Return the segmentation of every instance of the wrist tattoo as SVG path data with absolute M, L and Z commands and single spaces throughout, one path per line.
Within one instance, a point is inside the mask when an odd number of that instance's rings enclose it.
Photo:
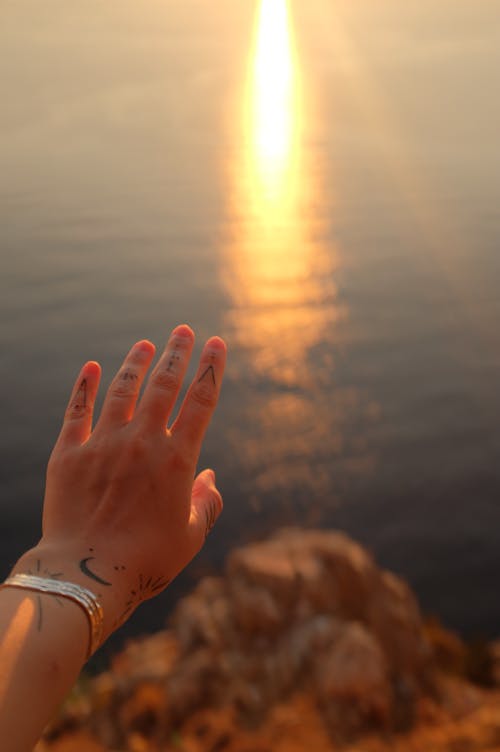
M 147 578 L 141 573 L 138 578 L 138 582 L 136 587 L 130 591 L 129 597 L 124 606 L 123 610 L 120 615 L 116 620 L 113 628 L 120 626 L 131 614 L 140 603 L 157 594 L 168 586 L 171 580 L 162 576 L 155 577 L 151 576 Z
M 89 567 L 89 563 L 95 560 L 95 556 L 91 555 L 86 557 L 82 558 L 79 563 L 79 567 L 82 573 L 86 576 L 102 585 L 107 586 L 112 586 L 112 583 L 104 579 L 97 574 L 91 569 Z M 92 554 L 93 552 L 92 548 L 88 550 Z
M 42 564 L 40 559 L 36 559 L 36 566 L 34 572 L 31 568 L 27 569 L 26 573 L 33 576 L 44 577 L 50 579 L 57 580 L 63 576 L 63 572 L 52 572 L 46 568 L 42 569 Z M 41 595 L 36 595 L 37 607 L 37 631 L 41 633 L 43 624 L 43 605 Z M 62 608 L 64 605 L 62 599 L 55 596 L 56 601 Z

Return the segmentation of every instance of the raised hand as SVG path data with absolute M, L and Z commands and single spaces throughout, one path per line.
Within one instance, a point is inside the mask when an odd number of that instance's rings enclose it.
M 94 407 L 102 369 L 95 361 L 86 363 L 78 376 L 66 412 L 62 429 L 49 461 L 43 515 L 43 535 L 39 544 L 19 560 L 14 570 L 74 582 L 92 590 L 100 599 L 104 608 L 105 637 L 130 616 L 140 602 L 161 592 L 203 546 L 206 536 L 223 509 L 213 470 L 204 470 L 195 478 L 196 467 L 203 439 L 218 400 L 226 358 L 226 344 L 218 337 L 210 338 L 204 346 L 197 371 L 174 422 L 167 427 L 187 369 L 194 342 L 194 334 L 188 326 L 182 325 L 174 329 L 160 358 L 150 375 L 140 399 L 139 394 L 154 356 L 155 346 L 147 340 L 135 343 L 109 387 L 97 424 L 92 428 Z

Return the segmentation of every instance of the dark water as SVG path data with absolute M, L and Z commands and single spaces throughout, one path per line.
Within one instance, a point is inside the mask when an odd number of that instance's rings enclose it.
M 198 343 L 214 332 L 228 339 L 230 359 L 223 397 L 200 463 L 215 466 L 226 510 L 202 555 L 157 602 L 144 606 L 130 623 L 131 632 L 157 628 L 174 601 L 202 572 L 217 570 L 231 546 L 271 533 L 277 526 L 292 524 L 342 527 L 371 548 L 381 563 L 408 577 L 426 609 L 467 634 L 500 634 L 500 290 L 500 99 L 500 4 L 457 0 L 289 2 L 289 27 L 283 26 L 282 0 L 263 0 L 258 27 L 258 1 L 105 2 L 21 1 L 1 4 L 0 35 L 5 63 L 0 70 L 0 219 L 1 223 L 0 352 L 3 414 L 0 457 L 2 514 L 0 561 L 2 575 L 38 534 L 45 466 L 73 379 L 84 359 L 100 360 L 107 384 L 132 341 L 146 337 L 161 345 L 173 324 L 187 320 L 197 332 Z

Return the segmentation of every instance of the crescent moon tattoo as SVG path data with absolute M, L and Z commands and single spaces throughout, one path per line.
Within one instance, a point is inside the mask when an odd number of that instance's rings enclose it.
M 87 562 L 91 561 L 95 559 L 95 557 L 88 557 L 83 559 L 79 562 L 79 566 L 81 570 L 85 575 L 103 585 L 107 586 L 111 586 L 113 584 L 101 578 L 89 569 Z

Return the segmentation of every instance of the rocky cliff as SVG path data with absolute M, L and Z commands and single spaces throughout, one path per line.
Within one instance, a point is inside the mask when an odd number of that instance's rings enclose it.
M 203 579 L 192 593 L 179 602 L 166 631 L 130 644 L 114 661 L 109 671 L 90 681 L 71 698 L 49 729 L 39 750 L 161 752 L 174 749 L 189 752 L 274 752 L 278 749 L 331 751 L 364 739 L 362 750 L 405 749 L 500 750 L 500 694 L 475 688 L 463 678 L 466 650 L 458 638 L 424 624 L 416 598 L 403 580 L 377 567 L 369 553 L 343 533 L 290 529 L 278 532 L 272 539 L 236 550 L 229 557 L 223 576 Z M 440 748 L 437 738 L 421 747 L 409 741 L 450 725 L 455 731 L 474 716 L 481 717 L 481 747 L 472 742 Z M 443 744 L 453 736 L 444 734 Z

